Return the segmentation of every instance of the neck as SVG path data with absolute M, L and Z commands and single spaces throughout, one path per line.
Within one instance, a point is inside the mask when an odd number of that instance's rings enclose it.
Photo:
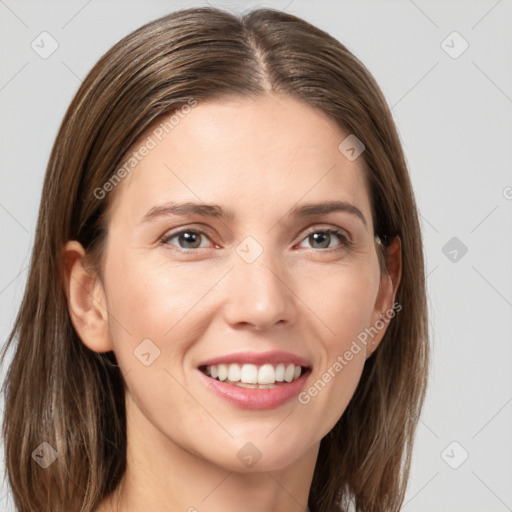
M 157 510 L 161 512 L 203 512 L 238 512 L 242 510 L 249 512 L 308 512 L 307 503 L 319 446 L 315 446 L 288 467 L 269 471 L 254 471 L 241 473 L 220 467 L 179 446 L 152 425 L 127 395 L 127 469 L 120 484 L 113 495 L 107 499 L 97 512 L 127 512 L 145 510 Z

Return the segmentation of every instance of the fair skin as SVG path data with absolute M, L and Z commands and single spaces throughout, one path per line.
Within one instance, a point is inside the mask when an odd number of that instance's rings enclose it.
M 297 355 L 308 363 L 300 391 L 308 390 L 351 346 L 357 335 L 377 322 L 381 314 L 393 307 L 401 269 L 399 243 L 388 247 L 388 275 L 379 272 L 369 194 L 364 178 L 362 157 L 350 162 L 337 148 L 347 134 L 322 113 L 286 96 L 268 96 L 199 103 L 145 156 L 114 191 L 102 279 L 87 273 L 83 264 L 84 249 L 74 240 L 65 247 L 69 310 L 72 322 L 84 344 L 95 352 L 114 351 L 127 385 L 127 471 L 113 501 L 110 496 L 101 503 L 99 512 L 118 511 L 298 512 L 307 510 L 307 501 L 320 441 L 331 430 L 347 406 L 357 386 L 365 362 L 383 338 L 385 327 L 356 353 L 307 404 L 295 397 L 267 409 L 245 408 L 218 395 L 205 383 L 209 378 L 197 366 L 209 359 L 242 352 L 260 353 L 278 350 Z M 144 222 L 145 213 L 170 201 L 215 204 L 234 212 L 234 218 L 207 217 L 196 214 L 155 216 Z M 340 200 L 355 206 L 363 216 L 344 210 L 307 217 L 293 217 L 289 212 L 299 205 Z M 160 355 L 147 366 L 134 353 L 143 340 L 151 340 L 143 352 L 154 354 L 157 346 Z M 182 227 L 204 230 L 206 235 L 168 236 Z M 324 232 L 337 227 L 352 243 L 347 247 L 339 236 Z M 253 466 L 239 452 L 260 458 Z M 261 251 L 260 255 L 250 263 L 243 255 Z

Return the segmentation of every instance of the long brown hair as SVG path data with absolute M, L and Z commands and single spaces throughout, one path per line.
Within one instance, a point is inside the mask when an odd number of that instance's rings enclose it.
M 62 122 L 47 167 L 27 284 L 19 312 L 2 354 L 2 360 L 16 339 L 13 359 L 4 382 L 5 412 L 3 427 L 7 472 L 18 512 L 90 512 L 116 488 L 126 468 L 126 424 L 124 404 L 124 381 L 112 352 L 100 354 L 89 350 L 79 339 L 70 320 L 64 286 L 62 250 L 68 240 L 79 240 L 100 273 L 102 249 L 108 232 L 107 213 L 111 195 L 98 199 L 96 190 L 110 180 L 131 148 L 154 123 L 194 100 L 212 100 L 235 96 L 261 96 L 269 90 L 290 95 L 324 112 L 365 144 L 364 159 L 376 235 L 400 236 L 402 252 L 402 276 L 396 299 L 403 309 L 392 320 L 378 349 L 366 362 L 360 382 L 349 405 L 331 432 L 322 439 L 309 498 L 310 509 L 316 512 L 346 511 L 351 503 L 360 512 L 399 511 L 409 475 L 412 444 L 425 393 L 429 361 L 427 311 L 422 240 L 414 197 L 399 138 L 386 101 L 368 70 L 345 46 L 323 31 L 294 16 L 272 9 L 259 9 L 238 16 L 215 8 L 197 8 L 178 11 L 149 23 L 123 38 L 98 61 L 81 85 Z M 44 442 L 54 448 L 59 457 L 46 470 L 36 463 L 32 453 Z M 384 262 L 386 245 L 380 246 Z

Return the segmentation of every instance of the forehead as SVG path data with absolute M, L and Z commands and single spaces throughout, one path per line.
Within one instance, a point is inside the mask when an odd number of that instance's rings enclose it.
M 111 207 L 112 219 L 118 214 L 128 215 L 135 223 L 152 207 L 169 200 L 180 202 L 193 201 L 222 204 L 231 210 L 242 214 L 257 211 L 274 222 L 277 215 L 301 202 L 308 203 L 321 200 L 344 200 L 357 204 L 371 223 L 370 205 L 362 157 L 351 162 L 337 147 L 350 134 L 324 113 L 288 96 L 278 95 L 267 95 L 257 99 L 246 98 L 201 102 L 174 115 L 158 120 L 128 153 L 125 167 L 128 171 L 126 176 L 116 188 Z

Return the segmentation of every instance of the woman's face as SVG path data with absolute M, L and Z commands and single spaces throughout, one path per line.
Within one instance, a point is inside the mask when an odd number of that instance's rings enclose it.
M 375 324 L 389 304 L 384 302 L 374 237 L 368 189 L 364 179 L 362 158 L 346 158 L 354 154 L 337 148 L 348 135 L 323 114 L 287 96 L 268 96 L 257 100 L 244 99 L 203 103 L 182 111 L 166 128 L 158 125 L 130 153 L 138 163 L 115 188 L 103 269 L 109 333 L 104 350 L 113 349 L 126 381 L 128 428 L 140 429 L 145 442 L 157 441 L 162 450 L 178 448 L 227 469 L 239 471 L 282 469 L 317 449 L 320 441 L 342 415 L 357 386 L 372 340 L 361 344 L 361 333 Z M 336 202 L 339 207 L 329 212 L 312 206 Z M 380 340 L 383 331 L 372 339 Z

